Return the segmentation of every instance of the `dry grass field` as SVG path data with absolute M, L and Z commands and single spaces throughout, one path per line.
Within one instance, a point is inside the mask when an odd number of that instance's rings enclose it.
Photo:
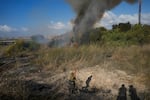
M 71 99 L 76 100 L 80 99 L 85 100 L 89 99 L 93 100 L 116 100 L 118 94 L 118 90 L 123 83 L 128 88 L 129 85 L 133 85 L 137 90 L 137 92 L 141 100 L 149 100 L 150 90 L 150 58 L 150 45 L 146 45 L 140 46 L 135 45 L 123 47 L 111 47 L 95 45 L 86 46 L 72 47 L 50 48 L 45 46 L 40 47 L 37 51 L 24 51 L 12 56 L 9 56 L 10 58 L 15 56 L 15 63 L 6 65 L 5 64 L 1 66 L 0 85 L 0 97 L 10 100 L 42 100 L 59 100 L 63 100 L 61 99 L 69 100 Z M 76 72 L 76 85 L 78 90 L 82 90 L 82 88 L 86 85 L 85 82 L 87 78 L 91 75 L 93 76 L 88 89 L 89 91 L 94 89 L 94 92 L 88 92 L 88 93 L 80 91 L 76 94 L 70 94 L 68 87 L 68 82 L 71 72 Z M 1 49 L 1 52 L 8 53 L 4 51 L 9 48 L 5 48 Z M 23 59 L 23 61 L 18 59 Z M 4 61 L 5 59 L 0 60 Z

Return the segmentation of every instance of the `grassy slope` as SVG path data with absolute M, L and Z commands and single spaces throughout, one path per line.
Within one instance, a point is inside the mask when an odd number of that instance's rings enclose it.
M 37 65 L 41 67 L 41 71 L 27 72 L 17 72 L 21 69 L 19 68 L 15 68 L 5 73 L 4 72 L 3 78 L 5 75 L 7 80 L 8 79 L 17 78 L 23 80 L 33 80 L 37 82 L 37 83 L 54 84 L 56 85 L 57 91 L 63 93 L 67 92 L 62 88 L 66 88 L 65 82 L 70 74 L 70 70 L 71 71 L 77 70 L 77 81 L 79 85 L 80 88 L 85 85 L 85 81 L 89 75 L 93 74 L 93 79 L 91 83 L 91 86 L 98 88 L 107 88 L 113 90 L 114 94 L 116 94 L 118 89 L 122 83 L 125 83 L 126 85 L 133 84 L 137 89 L 141 91 L 150 89 L 150 61 L 150 45 L 138 46 L 135 45 L 127 47 L 113 47 L 115 46 L 110 47 L 104 46 L 102 47 L 98 45 L 94 45 L 85 46 L 81 46 L 77 48 L 71 47 L 55 48 L 41 47 L 38 51 L 30 52 L 30 54 L 36 54 L 37 57 L 31 61 L 33 65 Z M 32 66 L 28 66 L 32 69 L 34 69 L 34 67 Z M 22 53 L 27 53 L 28 51 L 24 52 Z M 2 85 L 4 87 L 5 87 L 5 83 L 4 86 Z M 7 90 L 6 93 L 8 92 Z
M 39 55 L 37 59 L 36 58 L 36 63 L 44 66 L 45 67 L 46 65 L 46 68 L 56 70 L 60 69 L 60 71 L 72 70 L 75 68 L 83 68 L 90 67 L 98 65 L 108 69 L 109 70 L 113 70 L 117 69 L 122 70 L 128 73 L 128 74 L 132 74 L 136 75 L 143 76 L 141 80 L 138 80 L 143 82 L 149 86 L 150 86 L 148 83 L 150 83 L 150 78 L 149 80 L 150 73 L 149 75 L 150 69 L 150 45 L 139 46 L 121 47 L 101 47 L 97 45 L 91 45 L 89 46 L 82 46 L 78 48 L 72 48 L 68 47 L 64 48 L 49 48 L 42 50 L 39 51 Z

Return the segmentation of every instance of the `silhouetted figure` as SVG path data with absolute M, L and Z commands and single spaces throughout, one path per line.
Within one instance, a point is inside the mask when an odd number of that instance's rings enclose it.
M 76 87 L 76 83 L 75 80 L 76 82 L 76 77 L 74 72 L 72 72 L 70 77 L 69 84 L 69 89 L 70 93 L 74 94 L 75 92 Z
M 86 81 L 86 88 L 90 87 L 89 86 L 89 84 L 92 78 L 92 74 L 91 77 L 90 75 Z
M 129 88 L 129 95 L 131 99 L 132 100 L 140 100 L 140 99 L 137 95 L 136 88 L 133 87 L 133 85 L 130 85 Z
M 122 84 L 122 85 L 119 89 L 119 93 L 117 99 L 118 100 L 127 100 L 127 95 L 126 94 L 127 90 L 124 84 Z

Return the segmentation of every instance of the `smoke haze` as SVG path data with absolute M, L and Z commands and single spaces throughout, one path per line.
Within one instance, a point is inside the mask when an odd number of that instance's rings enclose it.
M 105 11 L 110 10 L 118 5 L 123 1 L 127 1 L 125 2 L 132 4 L 136 2 L 138 0 L 67 0 L 74 10 L 76 14 L 77 14 L 75 19 L 74 20 L 74 26 L 73 31 L 75 38 L 75 40 L 79 42 L 79 39 L 87 32 L 91 29 L 93 28 L 94 24 L 102 18 Z

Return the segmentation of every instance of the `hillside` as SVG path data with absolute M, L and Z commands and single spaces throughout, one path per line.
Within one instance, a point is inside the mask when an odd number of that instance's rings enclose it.
M 147 43 L 147 45 L 139 46 L 135 45 L 123 47 L 117 47 L 111 46 L 113 47 L 102 46 L 91 44 L 93 45 L 74 47 L 66 47 L 56 48 L 42 47 L 34 49 L 31 45 L 29 49 L 23 49 L 23 52 L 19 50 L 18 53 L 11 53 L 8 58 L 1 58 L 2 61 L 14 60 L 14 62 L 9 64 L 1 64 L 0 87 L 0 94 L 1 92 L 0 98 L 6 98 L 9 100 L 32 100 L 34 99 L 39 100 L 43 99 L 44 100 L 63 100 L 61 99 L 69 100 L 71 99 L 76 100 L 80 99 L 85 100 L 89 99 L 92 100 L 116 100 L 118 94 L 118 90 L 123 83 L 128 88 L 129 85 L 133 85 L 137 90 L 138 96 L 143 100 L 148 100 L 150 92 L 150 80 L 149 75 L 150 67 L 149 59 L 150 61 L 150 47 Z M 76 84 L 79 91 L 75 94 L 71 94 L 69 91 L 69 85 L 68 83 L 71 72 L 76 71 Z M 85 85 L 85 80 L 91 75 L 93 76 L 91 81 L 90 86 L 87 91 L 82 90 Z M 7 47 L 0 50 L 6 51 Z

